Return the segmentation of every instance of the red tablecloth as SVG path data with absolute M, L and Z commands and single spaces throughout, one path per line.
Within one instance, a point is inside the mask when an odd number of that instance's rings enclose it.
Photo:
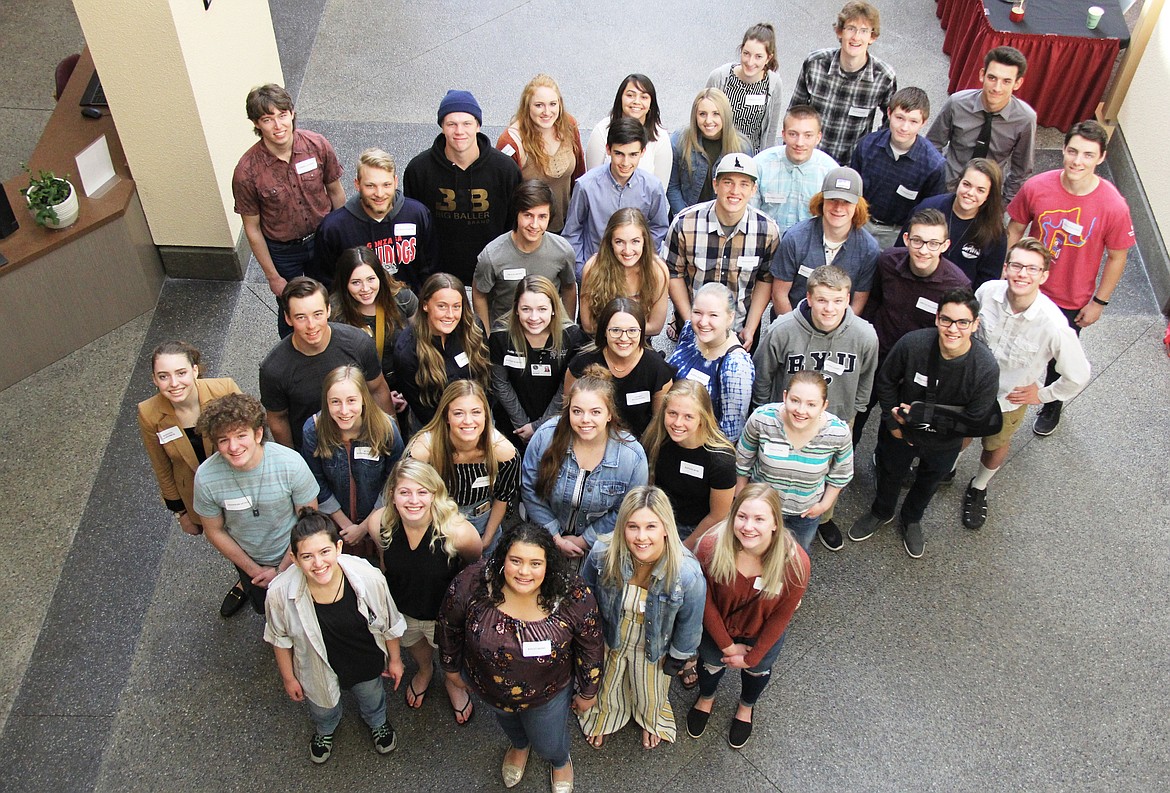
M 1016 94 L 1037 111 L 1039 125 L 1066 130 L 1079 121 L 1092 118 L 1107 86 L 1121 43 L 1120 39 L 1085 29 L 1082 37 L 1039 32 L 1008 32 L 997 30 L 988 22 L 983 0 L 937 0 L 937 14 L 945 31 L 943 51 L 951 57 L 948 92 L 979 87 L 979 74 L 985 54 L 994 47 L 1006 45 L 1019 49 L 1029 61 L 1024 83 Z M 1019 29 L 1037 28 L 1043 20 L 1043 0 L 1028 0 L 1028 15 Z M 1061 3 L 1068 14 L 1072 12 L 1067 0 L 1047 0 L 1048 4 Z M 1002 3 L 1001 0 L 985 0 L 989 3 Z

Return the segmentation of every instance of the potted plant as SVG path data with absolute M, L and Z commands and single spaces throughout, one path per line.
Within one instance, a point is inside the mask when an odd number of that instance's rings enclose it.
M 21 165 L 30 176 L 29 186 L 20 190 L 27 202 L 37 224 L 45 227 L 60 229 L 72 225 L 78 218 L 79 208 L 76 189 L 68 179 L 56 177 L 51 171 L 41 170 L 34 176 L 25 163 Z

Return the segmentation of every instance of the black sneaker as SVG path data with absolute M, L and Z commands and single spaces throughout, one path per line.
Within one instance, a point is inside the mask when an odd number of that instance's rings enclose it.
M 941 479 L 940 484 L 952 484 L 956 477 L 956 469 L 952 469 Z
M 842 550 L 844 546 L 843 538 L 839 528 L 835 522 L 831 519 L 819 525 L 817 531 L 821 544 L 830 551 L 836 552 Z
M 373 740 L 375 750 L 380 754 L 384 755 L 396 750 L 397 739 L 396 732 L 388 721 L 379 727 L 370 729 L 371 736 Z
M 315 764 L 322 764 L 329 760 L 332 750 L 333 734 L 322 736 L 314 733 L 310 746 L 310 759 Z
M 868 512 L 858 519 L 848 531 L 848 536 L 851 541 L 860 542 L 865 540 L 872 536 L 879 528 L 891 522 L 893 518 L 882 519 L 876 516 L 872 512 Z
M 903 533 L 904 545 L 906 552 L 911 558 L 918 559 L 923 555 L 924 549 L 924 537 L 922 527 L 920 522 L 914 522 L 905 524 Z
M 967 529 L 976 530 L 983 526 L 987 517 L 987 491 L 973 488 L 973 478 L 968 486 L 964 495 L 962 507 L 962 523 Z
M 1038 412 L 1033 425 L 1033 431 L 1035 435 L 1043 437 L 1051 435 L 1055 430 L 1059 424 L 1062 408 L 1062 403 L 1058 402 L 1052 402 L 1044 405 Z

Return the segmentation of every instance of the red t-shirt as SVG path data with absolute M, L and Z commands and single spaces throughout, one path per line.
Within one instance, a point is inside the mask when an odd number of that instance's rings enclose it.
M 1072 195 L 1061 185 L 1061 170 L 1057 169 L 1040 174 L 1026 181 L 1006 210 L 1013 221 L 1032 226 L 1028 234 L 1041 240 L 1055 255 L 1049 278 L 1040 289 L 1063 309 L 1079 310 L 1090 302 L 1095 290 L 1103 256 L 1107 250 L 1125 250 L 1136 244 L 1128 204 L 1113 184 L 1103 179 L 1093 191 L 1083 196 Z
M 292 154 L 288 163 L 274 156 L 260 140 L 247 150 L 235 168 L 232 185 L 236 213 L 242 215 L 259 215 L 261 230 L 267 239 L 284 242 L 300 238 L 315 232 L 322 219 L 333 209 L 326 187 L 340 178 L 343 169 L 331 144 L 321 135 L 305 130 L 295 130 Z

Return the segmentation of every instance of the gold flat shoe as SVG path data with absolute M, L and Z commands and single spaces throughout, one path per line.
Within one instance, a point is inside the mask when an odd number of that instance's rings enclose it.
M 510 764 L 506 760 L 503 762 L 501 771 L 504 784 L 506 788 L 511 788 L 516 786 L 522 780 L 528 759 L 531 753 L 530 749 L 525 752 L 523 764 L 519 765 Z

